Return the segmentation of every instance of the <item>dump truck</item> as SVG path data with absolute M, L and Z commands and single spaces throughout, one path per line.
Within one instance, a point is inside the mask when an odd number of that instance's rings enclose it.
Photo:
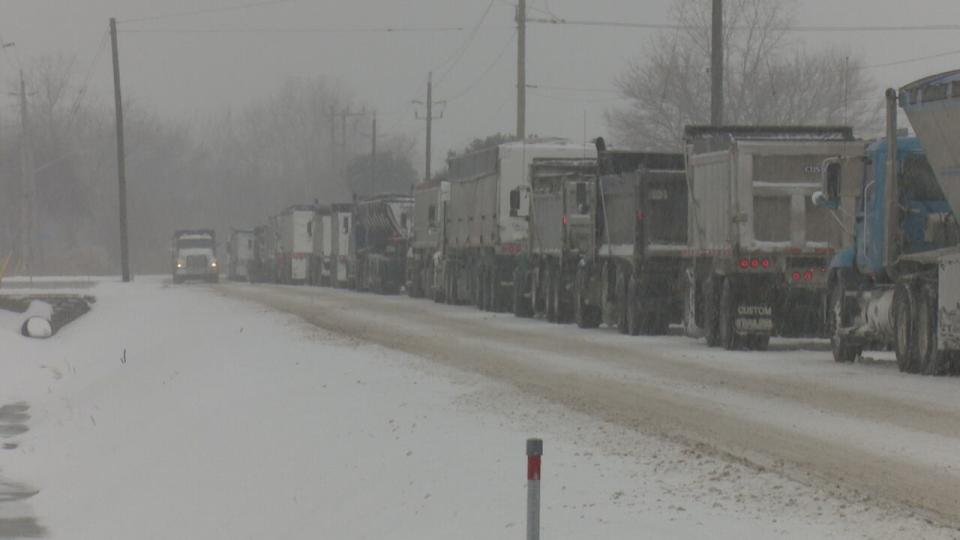
M 334 203 L 330 208 L 332 243 L 332 249 L 330 254 L 331 264 L 331 285 L 340 288 L 353 288 L 355 280 L 354 266 L 355 267 L 354 255 L 355 237 L 353 225 L 354 204 L 350 203 Z
M 252 259 L 248 268 L 251 283 L 277 283 L 276 251 L 278 242 L 274 218 L 270 217 L 267 224 L 255 227 L 253 233 L 254 238 Z
M 834 251 L 845 243 L 842 229 L 828 211 L 812 204 L 810 196 L 820 188 L 820 173 L 824 159 L 833 156 L 855 156 L 862 153 L 863 143 L 854 139 L 850 127 L 690 127 L 685 129 L 685 154 L 688 188 L 688 245 L 684 273 L 684 324 L 688 335 L 705 335 L 708 345 L 733 349 L 767 349 L 771 335 L 796 336 L 821 336 L 826 334 L 823 322 L 826 309 L 827 270 Z
M 484 150 L 448 159 L 448 173 L 450 181 L 450 194 L 443 220 L 441 256 L 433 268 L 440 275 L 435 279 L 443 284 L 443 298 L 449 303 L 472 303 L 482 309 L 493 311 L 507 311 L 512 305 L 514 272 L 517 261 L 527 241 L 530 190 L 529 168 L 535 158 L 595 158 L 597 150 L 591 145 L 579 145 L 557 140 L 503 143 Z
M 561 277 L 556 283 L 563 291 L 553 309 L 565 317 L 571 317 L 581 328 L 592 328 L 604 323 L 626 334 L 666 335 L 671 323 L 682 321 L 682 297 L 680 284 L 687 242 L 686 224 L 688 197 L 683 155 L 670 153 L 603 151 L 603 140 L 598 138 L 599 155 L 596 175 L 582 188 L 579 184 L 567 193 L 574 196 L 574 205 L 567 209 L 563 222 L 567 236 L 580 240 L 579 255 L 575 265 L 567 265 L 553 274 Z
M 215 253 L 216 249 L 215 232 L 211 229 L 176 230 L 173 235 L 172 246 L 173 259 L 172 264 L 172 277 L 174 283 L 181 283 L 187 280 L 202 280 L 210 282 L 217 282 L 219 278 L 219 268 Z
M 354 223 L 355 245 L 354 249 L 355 271 L 355 287 L 359 290 L 369 291 L 384 294 L 394 294 L 400 292 L 406 283 L 406 267 L 407 251 L 412 231 L 414 198 L 410 195 L 392 194 L 381 194 L 357 200 L 354 207 Z
M 431 180 L 418 183 L 414 188 L 413 231 L 407 258 L 407 294 L 412 297 L 428 297 L 437 302 L 443 302 L 443 286 L 434 279 L 440 274 L 433 269 L 442 252 L 444 215 L 450 192 L 450 182 L 436 178 Z
M 229 238 L 227 246 L 229 260 L 228 267 L 228 279 L 236 281 L 243 280 L 250 280 L 250 274 L 249 269 L 254 253 L 254 230 L 243 230 L 233 229 Z
M 276 256 L 277 260 L 276 264 L 278 280 L 284 284 L 305 284 L 308 276 L 308 264 L 313 252 L 312 223 L 316 208 L 310 205 L 295 205 L 287 208 L 275 217 L 278 240 Z
M 312 285 L 331 286 L 331 277 L 333 270 L 333 241 L 334 237 L 332 209 L 329 205 L 317 205 L 312 220 L 312 231 L 313 247 L 308 267 L 309 277 L 308 282 Z
M 960 367 L 960 231 L 955 212 L 960 203 L 960 70 L 924 78 L 898 90 L 887 89 L 887 136 L 870 144 L 859 157 L 836 156 L 823 162 L 822 190 L 814 195 L 814 203 L 831 210 L 853 231 L 853 244 L 836 254 L 830 264 L 830 307 L 826 318 L 836 362 L 852 362 L 866 349 L 894 349 L 900 371 L 933 375 L 957 373 Z M 905 112 L 917 136 L 899 135 L 897 127 L 898 104 Z

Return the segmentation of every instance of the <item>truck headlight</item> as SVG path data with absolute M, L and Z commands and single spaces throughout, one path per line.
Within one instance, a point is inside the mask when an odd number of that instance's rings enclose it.
M 181 261 L 177 261 L 176 263 L 176 267 L 179 269 L 184 267 L 184 263 Z
M 217 266 L 217 262 L 218 261 L 214 260 L 210 262 L 210 267 L 212 268 L 216 268 Z

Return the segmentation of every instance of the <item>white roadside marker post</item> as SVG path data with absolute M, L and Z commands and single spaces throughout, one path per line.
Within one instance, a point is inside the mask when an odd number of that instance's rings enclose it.
M 528 439 L 526 443 L 528 491 L 527 496 L 527 540 L 539 540 L 540 534 L 540 492 L 541 458 L 543 451 L 543 441 L 539 439 Z

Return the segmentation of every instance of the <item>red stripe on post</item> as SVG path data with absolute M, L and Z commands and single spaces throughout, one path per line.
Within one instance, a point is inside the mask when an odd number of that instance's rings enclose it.
M 541 474 L 541 457 L 537 455 L 528 456 L 528 480 L 535 480 L 539 481 Z

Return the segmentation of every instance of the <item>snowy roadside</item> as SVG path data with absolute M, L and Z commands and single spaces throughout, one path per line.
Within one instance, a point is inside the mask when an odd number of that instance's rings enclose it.
M 516 388 L 419 358 L 322 332 L 294 317 L 215 294 L 205 287 L 169 287 L 157 278 L 140 278 L 132 285 L 104 282 L 91 291 L 98 299 L 95 309 L 46 342 L 22 338 L 0 317 L 1 404 L 24 401 L 30 405 L 29 431 L 7 439 L 18 446 L 0 452 L 2 477 L 38 488 L 29 508 L 52 538 L 522 538 L 524 533 L 524 438 L 544 437 L 543 520 L 544 538 L 955 538 L 955 531 L 934 527 L 904 512 L 874 507 L 870 501 L 853 502 L 678 444 L 611 425 L 525 395 Z

